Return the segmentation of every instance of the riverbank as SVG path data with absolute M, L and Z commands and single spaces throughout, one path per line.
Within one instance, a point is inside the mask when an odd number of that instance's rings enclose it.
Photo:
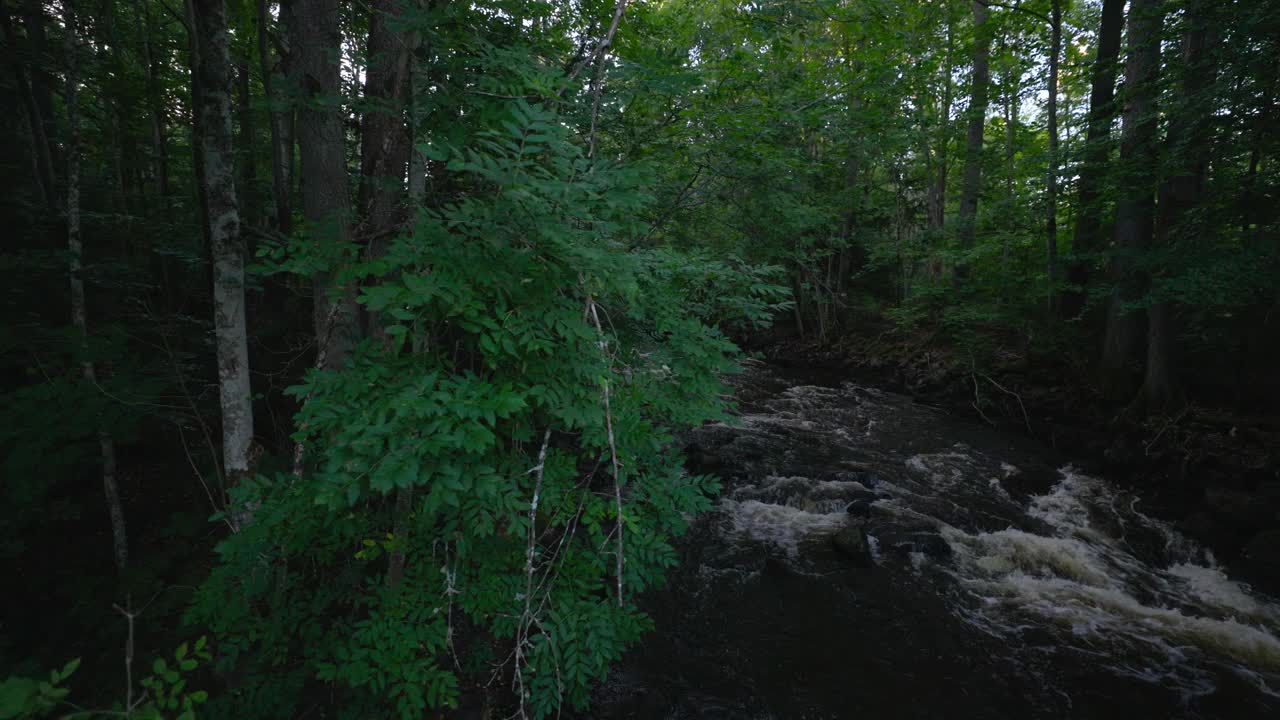
M 887 327 L 873 327 L 826 344 L 779 338 L 757 347 L 773 364 L 843 377 L 909 394 L 920 402 L 981 421 L 1006 431 L 1029 435 L 1075 459 L 1082 468 L 1123 483 L 1139 494 L 1149 511 L 1174 523 L 1179 529 L 1210 548 L 1232 576 L 1274 596 L 1280 595 L 1280 417 L 1252 414 L 1199 400 L 1169 414 L 1138 418 L 1105 401 L 1080 371 L 1063 362 L 1011 349 L 998 351 L 981 364 L 937 332 L 904 333 Z

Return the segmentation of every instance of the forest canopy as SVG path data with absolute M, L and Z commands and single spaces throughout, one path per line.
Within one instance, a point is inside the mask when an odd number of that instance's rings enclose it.
M 1276 2 L 1187 0 L 569 0 L 4 0 L 0 217 L 9 239 L 3 256 L 0 553 L 14 578 L 0 640 L 0 717 L 60 716 L 79 707 L 142 717 L 421 717 L 462 707 L 540 718 L 589 706 L 591 688 L 652 623 L 638 601 L 677 559 L 672 544 L 713 501 L 719 480 L 685 469 L 681 433 L 732 413 L 726 378 L 745 354 L 781 337 L 826 349 L 895 333 L 962 354 L 975 377 L 1011 354 L 1071 381 L 1089 401 L 1135 418 L 1172 414 L 1194 401 L 1258 410 L 1280 402 L 1280 205 L 1279 6 Z

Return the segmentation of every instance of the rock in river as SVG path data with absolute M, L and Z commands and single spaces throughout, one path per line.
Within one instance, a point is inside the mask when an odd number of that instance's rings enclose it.
M 872 563 L 870 544 L 865 529 L 857 525 L 851 525 L 842 529 L 832 536 L 832 543 L 837 550 L 851 560 L 859 567 L 870 567 Z

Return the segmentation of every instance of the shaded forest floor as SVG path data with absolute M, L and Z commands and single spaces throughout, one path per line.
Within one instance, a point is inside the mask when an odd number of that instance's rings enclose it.
M 1012 341 L 999 343 L 981 362 L 935 327 L 905 331 L 879 320 L 859 320 L 855 328 L 826 343 L 775 336 L 749 344 L 775 364 L 821 374 L 838 373 L 851 380 L 910 394 L 921 402 L 1013 432 L 1030 435 L 1070 457 L 1082 469 L 1128 485 L 1151 513 L 1175 523 L 1182 531 L 1210 548 L 1231 575 L 1269 594 L 1280 596 L 1280 412 L 1259 412 L 1197 398 L 1170 413 L 1139 417 L 1122 405 L 1106 401 L 1084 368 L 1072 365 L 1066 356 L 1031 352 Z

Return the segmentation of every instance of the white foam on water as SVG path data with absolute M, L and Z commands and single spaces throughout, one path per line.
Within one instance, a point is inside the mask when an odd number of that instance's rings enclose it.
M 1048 493 L 1033 499 L 1027 513 L 1043 521 L 1054 534 L 1042 535 L 1014 529 L 974 534 L 950 526 L 942 529 L 955 554 L 954 576 L 980 600 L 980 607 L 959 609 L 964 620 L 997 636 L 1007 636 L 1031 617 L 1044 619 L 1095 647 L 1118 643 L 1140 651 L 1107 664 L 1117 672 L 1149 682 L 1174 685 L 1188 698 L 1214 691 L 1212 674 L 1188 659 L 1194 657 L 1252 674 L 1261 689 L 1280 681 L 1280 607 L 1252 594 L 1246 586 L 1232 581 L 1217 567 L 1184 561 L 1163 569 L 1145 565 L 1128 551 L 1124 543 L 1094 527 L 1091 516 L 1117 511 L 1117 492 L 1100 481 L 1067 468 L 1062 471 L 1062 481 Z M 1191 542 L 1164 524 L 1133 511 L 1130 516 L 1155 527 L 1177 542 Z
M 1083 584 L 1104 587 L 1111 583 L 1108 564 L 1087 542 L 1073 538 L 1047 537 L 1011 528 L 996 532 L 969 534 L 952 527 L 943 528 L 943 536 L 951 545 L 961 567 L 978 571 L 977 575 L 984 577 L 1001 577 L 1015 574 L 1033 577 L 1064 577 Z
M 1186 593 L 1204 605 L 1222 610 L 1229 616 L 1263 624 L 1269 623 L 1280 625 L 1280 609 L 1255 598 L 1243 584 L 1230 580 L 1220 568 L 1179 562 L 1168 569 L 1169 575 L 1182 581 Z
M 754 541 L 774 544 L 792 557 L 798 557 L 801 543 L 817 535 L 832 533 L 847 524 L 847 514 L 842 510 L 835 512 L 812 512 L 788 505 L 769 504 L 755 500 L 739 501 L 725 498 L 718 506 L 730 519 L 733 532 Z

